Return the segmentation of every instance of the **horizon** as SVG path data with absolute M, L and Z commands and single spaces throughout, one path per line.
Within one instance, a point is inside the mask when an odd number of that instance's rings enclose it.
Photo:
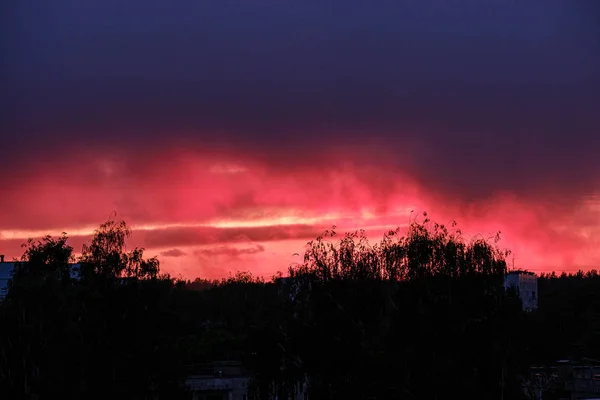
M 7 61 L 2 69 L 3 166 L 0 170 L 0 252 L 8 259 L 20 257 L 26 238 L 67 233 L 76 252 L 114 211 L 134 229 L 128 247 L 145 246 L 147 255 L 159 257 L 162 271 L 175 276 L 219 278 L 240 270 L 267 277 L 301 258 L 306 243 L 335 224 L 339 233 L 364 229 L 371 242 L 426 211 L 432 221 L 448 225 L 455 220 L 466 237 L 502 235 L 498 246 L 512 250 L 516 267 L 539 273 L 598 269 L 600 265 L 600 117 L 600 27 L 593 18 L 600 10 L 597 2 L 534 1 L 518 5 L 494 3 L 448 5 L 344 2 L 288 4 L 267 1 L 244 4 L 213 0 L 202 2 L 183 0 L 168 7 L 136 0 L 124 8 L 117 2 L 92 0 L 82 3 L 60 0 L 51 4 L 18 2 L 4 6 L 4 34 L 0 40 Z
M 449 227 L 449 233 L 458 234 L 455 240 L 468 244 L 475 240 L 483 239 L 494 248 L 500 251 L 499 255 L 506 263 L 506 275 L 516 273 L 532 274 L 539 278 L 543 276 L 556 274 L 557 278 L 561 273 L 572 275 L 582 272 L 588 272 L 597 273 L 598 269 L 594 267 L 587 270 L 578 269 L 569 271 L 544 270 L 537 271 L 516 265 L 511 249 L 501 247 L 500 232 L 486 236 L 479 234 L 470 235 L 461 230 L 453 220 Z M 218 275 L 210 276 L 205 275 L 199 276 L 185 276 L 180 273 L 176 274 L 162 269 L 161 258 L 178 257 L 183 256 L 177 253 L 181 249 L 173 249 L 159 254 L 146 254 L 147 257 L 156 257 L 161 264 L 161 274 L 165 273 L 174 279 L 182 279 L 189 282 L 197 280 L 208 281 L 218 281 L 242 274 L 250 273 L 253 278 L 263 279 L 267 282 L 276 278 L 288 278 L 288 268 L 294 265 L 302 264 L 304 259 L 304 253 L 295 252 L 292 256 L 293 260 L 284 268 L 262 274 L 257 274 L 251 270 L 233 269 L 225 271 L 220 271 Z M 350 231 L 340 231 L 335 225 L 319 233 L 316 237 L 305 243 L 305 248 L 309 247 L 311 241 L 324 234 L 325 241 L 334 244 L 337 248 L 346 234 L 363 232 L 370 245 L 378 244 L 380 240 L 374 240 L 367 235 L 367 231 L 363 229 L 357 229 Z M 60 232 L 67 237 L 67 244 L 72 245 L 74 240 L 76 244 L 89 244 L 93 236 L 95 229 L 79 230 L 77 235 L 73 238 L 66 232 Z M 410 219 L 410 223 L 424 224 L 430 231 L 437 222 L 430 220 L 428 215 L 425 211 L 421 216 Z M 388 229 L 382 232 L 381 239 L 389 232 L 398 229 L 399 238 L 407 237 L 409 224 L 399 226 L 394 229 Z M 12 263 L 21 262 L 19 257 L 8 257 L 0 252 L 0 263 Z M 81 252 L 73 248 L 74 259 L 71 265 L 80 265 Z M 34 238 L 28 238 L 37 241 L 47 236 L 56 238 L 60 235 L 40 235 Z M 125 244 L 124 250 L 135 248 L 128 245 L 126 243 L 131 241 L 131 236 Z M 109 221 L 119 221 L 112 217 Z M 141 230 L 148 230 L 147 226 Z M 116 218 L 116 213 L 111 215 Z M 443 228 L 446 225 L 439 225 Z M 332 231 L 336 232 L 331 236 Z

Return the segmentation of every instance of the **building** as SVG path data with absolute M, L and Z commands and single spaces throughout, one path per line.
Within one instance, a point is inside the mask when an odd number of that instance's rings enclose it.
M 584 360 L 580 361 L 560 360 L 550 366 L 538 367 L 532 367 L 530 376 L 524 380 L 524 389 L 528 398 L 536 400 L 547 398 L 566 400 L 600 400 L 600 362 L 593 360 Z
M 244 369 L 240 361 L 218 361 L 191 368 L 192 373 L 185 382 L 186 390 L 191 394 L 190 398 L 194 400 L 248 400 L 252 397 L 249 392 L 249 388 L 252 378 L 250 372 Z M 308 400 L 308 380 L 302 379 L 295 387 L 294 392 L 286 400 Z M 268 399 L 275 400 L 279 400 L 277 395 L 270 395 Z
M 11 277 L 12 271 L 14 266 L 14 262 L 5 262 L 4 255 L 0 255 L 0 300 L 4 298 L 6 295 L 8 287 L 8 282 Z
M 566 382 L 566 389 L 571 395 L 570 400 L 577 400 L 581 399 L 596 400 L 600 397 L 600 366 L 596 363 L 576 363 L 565 360 L 560 363 L 559 370 L 559 375 L 563 375 Z
M 190 392 L 192 400 L 246 400 L 249 398 L 248 391 L 248 386 L 251 379 L 249 374 L 245 371 L 240 362 L 228 361 L 222 361 L 203 365 L 195 368 L 193 373 L 185 382 L 186 389 Z
M 532 311 L 538 308 L 538 287 L 537 276 L 532 272 L 518 270 L 509 272 L 505 277 L 504 286 L 506 290 L 511 289 L 516 290 L 523 304 L 523 309 L 526 311 Z

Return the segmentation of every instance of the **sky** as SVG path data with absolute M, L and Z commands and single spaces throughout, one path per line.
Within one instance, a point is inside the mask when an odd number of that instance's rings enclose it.
M 101 0 L 6 0 L 1 4 L 0 121 L 0 253 L 9 258 L 21 256 L 26 238 L 68 233 L 77 252 L 93 231 L 114 212 L 134 229 L 129 246 L 145 246 L 147 256 L 158 255 L 163 271 L 189 278 L 216 278 L 241 269 L 268 276 L 299 260 L 307 242 L 334 224 L 341 231 L 364 229 L 374 242 L 389 228 L 402 227 L 423 210 L 441 224 L 454 220 L 467 236 L 502 234 L 501 247 L 513 250 L 515 266 L 539 272 L 585 270 L 600 267 L 600 3 L 594 0 L 490 1 L 225 0 L 131 1 Z

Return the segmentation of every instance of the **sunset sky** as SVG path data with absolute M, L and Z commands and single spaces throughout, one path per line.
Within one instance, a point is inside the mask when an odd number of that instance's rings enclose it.
M 364 228 L 373 241 L 379 240 L 383 231 L 408 224 L 409 216 L 425 211 L 440 224 L 455 220 L 468 235 L 502 233 L 501 247 L 513 249 L 516 266 L 539 272 L 600 268 L 600 1 L 499 1 L 215 0 L 84 0 L 7 0 L 1 6 L 1 83 L 0 252 L 9 258 L 21 256 L 24 239 L 67 231 L 76 250 L 114 210 L 135 229 L 129 246 L 141 245 L 159 258 L 164 271 L 189 278 L 226 276 L 229 271 L 248 270 L 267 276 L 300 259 L 305 243 L 335 223 L 340 231 Z

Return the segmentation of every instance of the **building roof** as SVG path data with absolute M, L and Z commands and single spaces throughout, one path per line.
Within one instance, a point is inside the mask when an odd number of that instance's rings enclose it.
M 507 275 L 530 275 L 534 276 L 537 275 L 533 272 L 525 270 L 512 270 L 507 273 Z

